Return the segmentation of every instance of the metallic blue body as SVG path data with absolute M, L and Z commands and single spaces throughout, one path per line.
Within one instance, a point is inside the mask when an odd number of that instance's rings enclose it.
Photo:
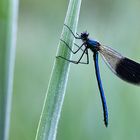
M 87 48 L 89 48 L 93 53 L 93 55 L 95 67 L 96 76 L 99 89 L 102 103 L 104 116 L 104 120 L 106 127 L 108 124 L 108 112 L 107 107 L 106 100 L 102 84 L 100 74 L 98 62 L 98 52 L 100 44 L 100 43 L 94 40 L 92 40 L 88 38 L 86 41 L 86 43 L 85 43 Z
M 93 53 L 93 55 L 95 67 L 96 76 L 99 89 L 102 103 L 104 115 L 104 120 L 106 127 L 108 124 L 108 114 L 106 100 L 104 93 L 104 91 L 102 85 L 100 74 L 98 62 L 98 52 L 100 44 L 100 43 L 94 40 L 88 39 L 86 42 L 87 47 L 90 48 L 90 49 Z

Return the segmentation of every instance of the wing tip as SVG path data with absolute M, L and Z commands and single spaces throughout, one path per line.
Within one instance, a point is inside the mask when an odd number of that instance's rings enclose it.
M 118 63 L 116 67 L 116 74 L 122 79 L 130 83 L 138 85 L 139 83 L 140 85 L 140 64 L 136 62 L 125 57 L 121 59 Z

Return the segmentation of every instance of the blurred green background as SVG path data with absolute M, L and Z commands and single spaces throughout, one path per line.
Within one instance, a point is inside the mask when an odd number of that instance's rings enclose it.
M 20 0 L 19 15 L 18 32 L 16 58 L 14 88 L 10 136 L 10 140 L 34 140 L 39 119 L 45 95 L 56 53 L 57 47 L 59 41 L 62 28 L 68 5 L 68 1 L 64 0 Z M 136 140 L 140 139 L 140 87 L 126 83 L 118 78 L 112 73 L 101 59 L 99 61 L 101 72 L 102 80 L 106 96 L 109 112 L 109 125 L 106 129 L 103 122 L 103 115 L 100 96 L 95 76 L 94 67 L 91 54 L 89 65 L 75 65 L 71 64 L 69 79 L 65 98 L 58 128 L 57 140 L 118 140 Z M 125 56 L 130 57 L 140 63 L 140 0 L 83 0 L 78 27 L 78 33 L 86 30 L 90 33 L 90 37 L 94 38 L 102 43 L 111 47 L 118 51 Z

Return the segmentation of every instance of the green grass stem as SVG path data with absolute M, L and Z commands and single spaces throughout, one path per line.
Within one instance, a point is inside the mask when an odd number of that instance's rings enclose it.
M 15 53 L 16 33 L 17 26 L 17 22 L 18 4 L 18 0 L 0 0 L 0 140 L 8 140 L 9 138 L 10 117 L 11 107 L 12 96 L 13 86 L 13 75 L 14 71 Z
M 45 99 L 42 111 L 40 118 L 36 136 L 36 140 L 54 140 L 56 139 L 57 129 L 61 111 L 66 89 L 66 87 L 68 79 L 68 75 L 70 67 L 70 64 L 66 61 L 62 59 L 55 59 L 55 60 L 48 88 Z M 67 13 L 66 16 L 65 21 L 64 23 L 70 27 L 73 31 L 74 33 L 76 32 L 79 16 L 80 8 L 81 4 L 81 0 L 70 0 Z M 71 55 L 70 51 L 63 42 L 60 41 L 58 46 L 58 50 L 56 56 L 58 56 L 60 55 L 68 59 L 72 58 L 71 57 Z M 62 31 L 61 38 L 61 39 L 66 41 L 68 45 L 72 48 L 74 40 L 74 38 L 68 29 L 64 26 Z

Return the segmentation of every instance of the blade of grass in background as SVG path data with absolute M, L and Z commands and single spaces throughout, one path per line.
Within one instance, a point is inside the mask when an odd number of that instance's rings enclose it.
M 58 123 L 60 116 L 61 111 L 64 98 L 65 94 L 66 86 L 68 78 L 69 67 L 69 63 L 68 62 L 61 59 L 57 59 L 54 64 L 51 77 L 46 95 L 44 103 L 43 108 L 39 122 L 38 129 L 37 128 L 36 140 L 55 140 L 57 131 Z M 76 32 L 79 16 L 80 8 L 81 4 L 81 0 L 70 0 L 69 4 L 68 9 L 65 20 L 65 24 L 69 26 L 74 32 Z M 60 55 L 68 59 L 72 58 L 69 50 L 63 42 L 59 42 L 57 56 Z M 61 38 L 61 39 L 66 41 L 70 47 L 72 47 L 74 39 L 69 30 L 65 27 L 63 27 Z
M 10 117 L 12 95 L 13 83 L 14 63 L 15 61 L 15 46 L 16 38 L 17 20 L 18 4 L 18 0 L 0 0 L 0 140 L 8 140 L 9 138 Z

